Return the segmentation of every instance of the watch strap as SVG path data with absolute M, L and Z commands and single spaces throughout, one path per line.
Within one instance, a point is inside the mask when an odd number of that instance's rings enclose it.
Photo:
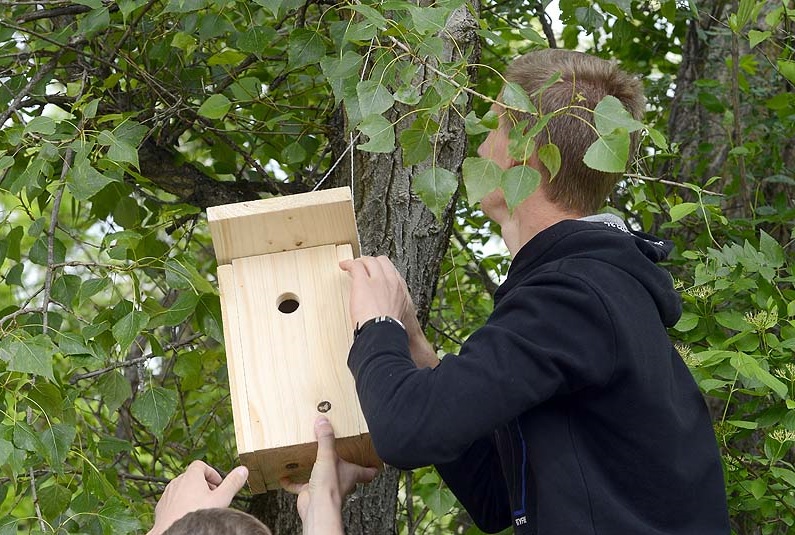
M 354 331 L 354 340 L 368 327 L 375 324 L 380 323 L 393 323 L 398 325 L 405 330 L 405 327 L 401 321 L 396 319 L 389 316 L 384 315 L 382 316 L 378 316 L 366 321 L 360 325 L 359 325 L 358 321 Z

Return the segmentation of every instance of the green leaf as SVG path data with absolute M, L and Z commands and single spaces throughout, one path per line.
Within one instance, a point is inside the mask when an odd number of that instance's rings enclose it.
M 777 65 L 781 74 L 791 83 L 795 84 L 795 61 L 791 60 L 787 60 L 779 59 L 777 61 Z
M 196 293 L 207 293 L 212 294 L 217 293 L 215 289 L 197 270 L 194 266 L 189 263 L 183 258 L 172 258 L 167 261 L 164 266 L 166 274 L 166 282 L 169 287 L 176 289 L 189 289 Z
M 0 466 L 4 466 L 14 450 L 14 447 L 12 443 L 4 439 L 0 438 Z
M 223 336 L 222 319 L 219 295 L 203 294 L 200 299 L 196 309 L 196 317 L 204 333 L 219 342 L 223 342 Z
M 376 153 L 389 153 L 395 150 L 395 136 L 392 123 L 380 115 L 369 115 L 359 124 L 358 129 L 369 138 L 369 142 L 356 146 L 361 150 Z
M 316 31 L 304 28 L 296 28 L 290 34 L 288 44 L 288 66 L 294 69 L 318 62 L 326 54 L 326 46 L 321 35 Z
M 237 65 L 247 58 L 248 55 L 237 50 L 231 49 L 227 49 L 215 54 L 208 58 L 207 63 L 209 66 L 224 65 Z
M 467 199 L 470 206 L 474 206 L 478 202 L 479 202 L 489 193 L 501 187 L 501 183 L 502 169 L 492 160 L 487 158 L 473 157 L 467 157 L 462 164 L 462 173 L 467 195 Z
M 202 354 L 197 351 L 190 351 L 179 354 L 174 367 L 174 373 L 182 379 L 181 386 L 183 390 L 195 390 L 204 384 L 204 379 L 201 374 L 202 370 Z
M 584 163 L 589 167 L 596 170 L 609 173 L 623 173 L 626 169 L 629 155 L 630 137 L 628 132 L 624 128 L 619 128 L 611 133 L 600 137 L 589 147 L 583 159 Z
M 757 46 L 760 43 L 768 39 L 771 35 L 773 34 L 769 31 L 750 30 L 749 35 L 750 47 L 753 48 Z
M 110 279 L 107 277 L 103 278 L 94 278 L 83 281 L 78 296 L 78 302 L 82 304 L 91 297 L 103 291 L 110 283 Z
M 74 332 L 62 331 L 57 335 L 56 342 L 59 350 L 64 356 L 77 355 L 90 355 L 94 356 L 93 350 L 87 346 L 85 340 L 81 334 Z
M 224 117 L 231 107 L 231 103 L 225 95 L 221 94 L 213 94 L 206 100 L 202 104 L 198 110 L 199 115 L 209 119 L 220 119 Z
M 38 489 L 38 497 L 41 510 L 44 518 L 52 521 L 59 515 L 65 512 L 71 502 L 72 496 L 72 492 L 67 488 L 57 484 Z
M 539 158 L 549 172 L 550 176 L 550 181 L 556 176 L 560 169 L 561 165 L 561 155 L 559 149 L 555 144 L 549 143 L 542 146 L 538 149 L 538 154 Z
M 528 120 L 524 120 L 516 124 L 510 129 L 509 134 L 508 155 L 513 159 L 521 163 L 527 162 L 531 157 L 535 150 L 535 136 L 527 131 Z
M 148 326 L 150 328 L 162 326 L 175 326 L 183 322 L 194 313 L 199 300 L 200 296 L 193 292 L 189 291 L 184 291 L 179 294 L 172 306 L 162 313 L 152 316 Z
M 507 82 L 504 87 L 502 97 L 502 101 L 507 107 L 514 108 L 527 112 L 533 113 L 537 113 L 537 110 L 530 100 L 525 90 L 518 84 L 514 82 Z
M 131 387 L 129 381 L 118 371 L 114 370 L 102 376 L 98 382 L 97 387 L 103 403 L 106 407 L 109 413 L 114 413 L 125 401 L 131 397 L 132 393 Z
M 730 359 L 730 365 L 734 368 L 743 376 L 749 379 L 755 379 L 772 390 L 782 399 L 787 399 L 788 387 L 760 366 L 759 362 L 753 356 L 742 353 L 738 353 Z
M 714 316 L 716 322 L 723 327 L 740 332 L 749 332 L 753 330 L 753 326 L 746 322 L 742 313 L 734 310 L 724 310 L 716 313 Z
M 443 488 L 435 488 L 429 495 L 425 496 L 425 504 L 438 518 L 448 514 L 457 501 L 451 490 L 445 487 Z
M 358 83 L 356 87 L 357 94 L 359 101 L 359 106 L 362 116 L 366 117 L 375 114 L 380 114 L 391 108 L 394 103 L 394 99 L 391 93 L 381 84 L 377 81 L 373 80 L 365 80 Z
M 662 133 L 657 130 L 653 128 L 648 128 L 647 132 L 652 141 L 654 145 L 663 150 L 668 151 L 668 145 L 667 141 L 665 137 Z
M 239 35 L 236 44 L 241 51 L 252 53 L 259 54 L 276 38 L 276 33 L 271 27 L 265 26 L 254 26 Z
M 30 134 L 32 133 L 44 135 L 51 135 L 55 133 L 56 129 L 56 123 L 52 118 L 45 116 L 37 116 L 30 120 L 24 129 L 24 134 Z
M 62 274 L 54 279 L 51 290 L 53 299 L 58 302 L 69 307 L 71 306 L 81 286 L 81 281 L 79 276 L 67 274 Z
M 141 527 L 140 523 L 133 513 L 129 508 L 118 503 L 110 503 L 96 513 L 103 530 L 103 535 L 125 535 L 136 531 Z
M 4 519 L 0 519 L 0 535 L 18 535 L 18 520 L 14 518 L 6 518 Z
M 349 8 L 363 15 L 370 22 L 380 29 L 386 29 L 388 24 L 387 21 L 382 14 L 375 9 L 367 5 L 361 4 L 354 4 Z
M 760 233 L 760 250 L 773 267 L 781 267 L 786 261 L 784 250 L 780 244 L 772 237 L 762 230 Z
M 678 322 L 674 325 L 674 329 L 680 332 L 688 332 L 694 329 L 698 324 L 699 320 L 699 316 L 693 313 L 689 312 L 683 312 Z
M 6 370 L 43 376 L 54 382 L 53 369 L 53 356 L 56 350 L 50 338 L 42 334 L 29 339 L 14 338 L 7 336 L 0 340 L 0 358 L 8 363 Z
M 753 430 L 758 428 L 758 422 L 753 421 L 731 420 L 727 420 L 727 423 L 737 428 Z
M 429 117 L 416 119 L 411 127 L 402 131 L 400 135 L 400 143 L 402 150 L 402 158 L 404 166 L 410 166 L 425 161 L 433 152 L 433 147 L 430 139 L 438 132 L 439 125 Z
M 106 186 L 114 180 L 104 175 L 92 167 L 88 159 L 83 159 L 70 169 L 66 177 L 66 184 L 68 189 L 75 199 L 82 201 L 87 201 Z
M 105 146 L 109 147 L 107 155 L 108 159 L 117 163 L 126 162 L 134 166 L 136 169 L 139 168 L 138 153 L 137 148 L 125 140 L 118 137 L 114 133 L 104 129 L 97 138 L 97 142 Z
M 501 187 L 504 193 L 506 203 L 510 212 L 537 189 L 541 180 L 541 175 L 537 170 L 531 167 L 523 165 L 517 165 L 503 172 L 501 178 Z
M 54 424 L 44 429 L 41 434 L 41 440 L 46 458 L 49 462 L 51 467 L 57 471 L 62 471 L 63 466 L 76 435 L 76 428 L 72 425 L 60 423 Z
M 465 118 L 465 128 L 467 135 L 477 135 L 482 133 L 489 132 L 491 129 L 485 126 L 482 121 L 477 115 L 474 111 L 470 111 Z
M 412 182 L 412 189 L 440 221 L 443 212 L 448 205 L 458 186 L 458 181 L 456 175 L 445 169 L 437 166 L 433 166 L 415 176 Z
M 125 353 L 135 339 L 147 325 L 149 321 L 149 316 L 144 312 L 133 310 L 120 319 L 112 328 L 112 333 L 115 339 L 119 344 L 121 353 Z
M 749 487 L 750 491 L 754 498 L 758 500 L 762 498 L 766 494 L 767 490 L 767 485 L 766 481 L 762 478 L 758 478 L 751 481 Z
M 175 412 L 177 405 L 177 396 L 175 392 L 159 387 L 151 387 L 136 398 L 131 407 L 131 411 L 134 417 L 140 421 L 144 426 L 158 438 L 162 438 L 163 432 Z
M 29 425 L 23 421 L 19 420 L 14 423 L 14 427 L 12 440 L 16 448 L 30 452 L 38 452 L 42 451 L 42 443 L 38 433 Z
M 675 222 L 694 212 L 698 209 L 699 205 L 698 203 L 689 202 L 685 202 L 671 207 L 669 211 L 670 213 L 671 221 Z
M 641 129 L 645 126 L 640 122 L 634 119 L 631 115 L 617 98 L 611 95 L 607 95 L 600 101 L 594 109 L 594 119 L 596 128 L 599 134 L 606 135 L 611 133 L 617 129 L 621 128 L 629 132 L 633 132 Z
M 426 34 L 430 33 L 435 34 L 445 29 L 445 23 L 449 12 L 447 9 L 435 7 L 419 7 L 408 3 L 407 7 L 410 13 L 415 29 L 421 34 Z

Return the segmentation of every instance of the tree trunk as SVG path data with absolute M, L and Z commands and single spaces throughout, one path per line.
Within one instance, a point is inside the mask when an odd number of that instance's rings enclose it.
M 372 154 L 351 148 L 353 156 L 346 149 L 351 140 L 344 112 L 339 109 L 332 126 L 333 160 L 340 163 L 330 181 L 329 187 L 351 186 L 363 255 L 387 255 L 406 279 L 409 290 L 417 307 L 421 324 L 425 325 L 439 274 L 440 264 L 449 242 L 458 194 L 453 195 L 441 219 L 437 220 L 411 189 L 412 177 L 432 163 L 409 167 L 403 167 L 400 149 L 388 154 Z M 347 535 L 385 534 L 396 533 L 396 512 L 399 471 L 389 466 L 375 481 L 359 489 L 347 501 L 343 511 Z M 468 101 L 459 112 L 448 110 L 440 119 L 435 164 L 457 173 L 466 154 L 467 140 L 463 119 L 469 108 Z M 295 512 L 295 499 L 278 490 L 255 498 L 249 511 L 271 527 L 275 535 L 300 533 L 300 522 Z M 469 63 L 477 63 L 479 56 L 478 40 L 474 33 L 476 22 L 464 7 L 453 13 L 447 23 L 446 62 L 460 59 L 455 50 L 475 49 L 468 59 Z M 417 87 L 430 87 L 437 78 L 429 68 L 421 69 L 422 80 L 417 80 Z M 404 115 L 408 108 L 396 106 L 391 112 L 393 121 Z M 396 137 L 408 126 L 407 121 L 396 123 Z

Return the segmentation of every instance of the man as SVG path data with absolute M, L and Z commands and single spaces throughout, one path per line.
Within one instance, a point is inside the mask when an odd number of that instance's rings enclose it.
M 499 189 L 482 199 L 482 210 L 499 225 L 513 260 L 507 278 L 496 293 L 493 315 L 463 345 L 459 355 L 438 360 L 422 332 L 400 275 L 386 257 L 366 257 L 340 264 L 353 277 L 350 313 L 359 328 L 348 361 L 376 450 L 386 462 L 405 470 L 433 463 L 482 531 L 495 532 L 513 525 L 517 534 L 713 535 L 730 533 L 721 464 L 707 409 L 693 378 L 668 338 L 666 329 L 677 322 L 682 306 L 668 273 L 654 264 L 666 257 L 671 245 L 629 229 L 618 217 L 595 214 L 622 175 L 598 172 L 583 165 L 584 153 L 595 139 L 592 111 L 605 95 L 614 95 L 637 120 L 642 116 L 644 103 L 640 83 L 607 61 L 572 51 L 548 50 L 526 54 L 510 66 L 505 79 L 520 84 L 530 96 L 558 71 L 562 79 L 534 97 L 542 114 L 574 106 L 550 122 L 539 138 L 557 145 L 565 160 L 553 180 L 535 154 L 526 162 L 515 162 L 507 151 L 511 119 L 498 104 L 502 124 L 488 136 L 477 152 L 505 169 L 524 163 L 542 172 L 542 185 L 511 213 Z

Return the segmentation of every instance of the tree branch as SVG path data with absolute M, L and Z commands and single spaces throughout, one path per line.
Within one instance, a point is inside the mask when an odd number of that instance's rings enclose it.
M 17 94 L 4 112 L 0 113 L 0 126 L 2 126 L 13 114 L 17 112 L 23 100 L 27 97 L 34 86 L 38 83 L 57 66 L 59 60 L 65 51 L 63 48 L 55 54 L 49 62 L 42 67 L 29 79 L 27 84 Z

